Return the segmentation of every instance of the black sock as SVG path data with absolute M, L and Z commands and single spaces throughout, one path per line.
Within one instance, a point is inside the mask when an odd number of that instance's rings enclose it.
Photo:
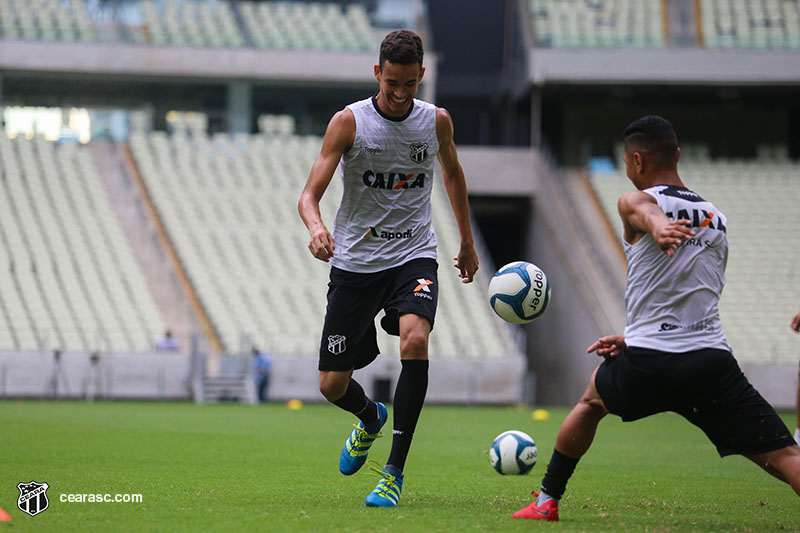
M 541 490 L 558 501 L 563 495 L 568 481 L 575 469 L 579 459 L 574 459 L 565 455 L 554 449 L 544 477 L 541 486 Z
M 378 419 L 378 415 L 377 404 L 367 398 L 362 387 L 356 381 L 351 378 L 347 389 L 344 395 L 340 398 L 332 403 L 342 409 L 352 413 L 359 418 L 368 430 L 369 426 L 375 424 Z
M 397 384 L 394 399 L 394 426 L 392 447 L 387 464 L 402 472 L 404 467 L 419 416 L 422 409 L 427 389 L 429 360 L 401 360 L 402 368 Z

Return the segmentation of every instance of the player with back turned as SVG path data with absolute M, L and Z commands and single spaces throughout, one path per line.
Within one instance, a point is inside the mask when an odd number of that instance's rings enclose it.
M 384 468 L 374 468 L 380 479 L 375 489 L 366 498 L 366 506 L 395 507 L 400 497 L 404 477 L 403 470 L 426 393 L 428 380 L 428 338 L 434 324 L 438 295 L 436 251 L 437 245 L 430 212 L 435 156 L 442 165 L 443 179 L 462 239 L 455 263 L 463 282 L 470 283 L 479 266 L 470 226 L 466 185 L 453 140 L 453 124 L 446 110 L 414 98 L 424 74 L 422 41 L 418 35 L 403 29 L 387 34 L 381 45 L 378 65 L 374 65 L 374 75 L 380 86 L 377 95 L 350 105 L 333 115 L 297 207 L 311 237 L 308 247 L 313 256 L 331 264 L 327 309 L 320 348 L 319 387 L 326 400 L 356 416 L 359 420 L 340 453 L 339 470 L 349 476 L 363 467 L 369 450 L 389 416 L 385 405 L 371 401 L 351 374 L 371 363 L 379 354 L 374 319 L 383 310 L 382 329 L 400 337 L 401 370 L 394 397 L 393 438 L 389 459 Z M 344 190 L 331 235 L 320 216 L 319 203 L 338 165 L 341 169 Z
M 561 425 L 549 465 L 535 501 L 513 514 L 514 519 L 559 520 L 558 503 L 580 458 L 588 451 L 600 421 L 609 412 L 629 422 L 660 412 L 675 411 L 701 429 L 716 447 L 720 456 L 741 454 L 793 488 L 800 496 L 800 451 L 783 421 L 743 375 L 723 334 L 717 305 L 724 285 L 728 250 L 726 217 L 711 203 L 686 187 L 676 171 L 680 152 L 672 125 L 661 117 L 649 115 L 632 122 L 623 132 L 626 174 L 638 190 L 621 195 L 617 206 L 624 225 L 624 247 L 628 262 L 626 297 L 627 321 L 624 334 L 600 338 L 587 349 L 605 358 L 593 375 L 582 397 Z

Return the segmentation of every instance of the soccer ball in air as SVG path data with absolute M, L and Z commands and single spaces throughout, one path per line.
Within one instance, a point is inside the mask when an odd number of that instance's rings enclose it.
M 502 433 L 496 437 L 489 451 L 491 465 L 498 473 L 506 475 L 519 475 L 526 474 L 535 466 L 538 456 L 538 450 L 536 444 L 530 436 L 523 432 L 515 430 L 511 430 Z
M 523 261 L 516 261 L 508 264 L 499 269 L 494 275 L 489 284 L 489 301 L 490 305 L 497 315 L 509 322 L 516 324 L 523 324 L 528 323 L 539 317 L 546 309 L 550 300 L 550 284 L 544 272 L 534 264 Z

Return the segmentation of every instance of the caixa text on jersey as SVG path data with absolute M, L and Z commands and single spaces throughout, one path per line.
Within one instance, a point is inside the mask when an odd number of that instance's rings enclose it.
M 406 174 L 398 172 L 392 172 L 386 173 L 380 172 L 376 173 L 371 170 L 366 170 L 362 177 L 364 185 L 371 188 L 382 189 L 391 189 L 396 190 L 416 188 L 424 188 L 425 185 L 426 173 L 413 174 Z

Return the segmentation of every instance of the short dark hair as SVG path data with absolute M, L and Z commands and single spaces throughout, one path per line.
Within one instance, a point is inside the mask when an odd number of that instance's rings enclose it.
M 622 138 L 627 149 L 639 152 L 645 157 L 649 159 L 657 166 L 663 168 L 669 168 L 677 164 L 678 148 L 678 140 L 674 129 L 671 123 L 663 117 L 656 115 L 646 115 L 630 123 L 622 132 Z
M 420 36 L 414 32 L 409 30 L 396 30 L 389 33 L 383 40 L 380 47 L 379 62 L 379 67 L 382 69 L 384 61 L 405 65 L 417 63 L 422 67 L 424 54 L 422 40 Z

